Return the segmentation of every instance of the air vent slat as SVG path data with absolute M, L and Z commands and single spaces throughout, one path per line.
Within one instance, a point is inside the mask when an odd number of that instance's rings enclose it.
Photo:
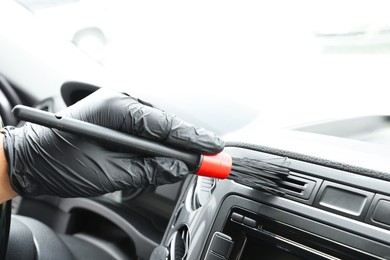
M 302 194 L 303 190 L 301 187 L 296 187 L 288 185 L 286 185 L 282 184 L 281 187 L 283 190 L 289 194 L 292 192 L 295 194 L 298 193 L 298 194 Z
M 306 182 L 304 185 L 299 185 L 292 183 L 286 182 L 282 182 L 281 184 L 286 187 L 290 187 L 292 189 L 300 190 L 304 190 L 306 186 Z

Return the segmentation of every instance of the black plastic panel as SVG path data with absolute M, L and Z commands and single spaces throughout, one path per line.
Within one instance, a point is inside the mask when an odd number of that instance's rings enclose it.
M 322 209 L 359 220 L 364 220 L 369 207 L 372 200 L 374 196 L 374 193 L 331 182 L 325 181 L 322 186 L 318 195 L 315 202 L 315 206 Z
M 371 206 L 367 215 L 366 222 L 386 229 L 390 230 L 390 197 L 379 194 L 376 194 L 374 198 Z
M 379 200 L 374 210 L 372 217 L 373 221 L 383 224 L 388 225 L 390 225 L 390 220 L 389 216 L 390 212 L 390 201 L 388 200 Z

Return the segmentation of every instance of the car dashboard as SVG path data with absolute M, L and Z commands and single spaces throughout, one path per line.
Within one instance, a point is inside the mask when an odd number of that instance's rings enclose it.
M 269 194 L 226 180 L 221 181 L 209 180 L 203 177 L 192 178 L 179 201 L 163 242 L 163 247 L 167 248 L 170 256 L 176 255 L 176 259 L 348 259 L 389 259 L 390 224 L 388 220 L 389 192 L 390 184 L 386 181 L 310 162 L 308 157 L 303 161 L 298 158 L 281 156 L 264 152 L 262 148 L 251 145 L 237 144 L 227 147 L 227 151 L 234 156 L 250 158 L 261 160 L 283 159 L 283 166 L 287 163 L 291 173 L 288 179 L 283 182 L 280 189 L 287 195 L 280 197 Z M 203 198 L 203 202 L 199 204 L 199 198 Z M 277 153 L 286 155 L 280 151 L 273 151 Z

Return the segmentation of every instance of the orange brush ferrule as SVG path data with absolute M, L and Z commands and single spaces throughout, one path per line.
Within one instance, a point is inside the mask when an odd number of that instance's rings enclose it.
M 232 158 L 229 154 L 221 152 L 221 153 L 210 155 L 202 155 L 202 156 L 199 168 L 195 175 L 197 175 L 215 178 L 222 179 L 226 179 L 229 175 L 231 171 L 232 167 Z

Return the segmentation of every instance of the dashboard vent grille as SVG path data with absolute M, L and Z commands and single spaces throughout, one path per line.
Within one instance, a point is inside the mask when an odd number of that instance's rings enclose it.
M 216 180 L 214 178 L 210 178 L 201 176 L 198 176 L 194 192 L 193 205 L 194 209 L 197 209 L 207 203 L 211 196 L 213 191 L 216 184 Z
M 188 249 L 190 240 L 189 236 L 188 227 L 184 226 L 177 231 L 173 234 L 169 248 L 169 250 L 170 260 L 181 260 L 186 259 Z
M 306 200 L 310 198 L 317 183 L 317 180 L 305 179 L 307 178 L 300 177 L 293 174 L 291 174 L 282 182 L 281 183 L 281 190 L 282 190 L 288 195 Z

